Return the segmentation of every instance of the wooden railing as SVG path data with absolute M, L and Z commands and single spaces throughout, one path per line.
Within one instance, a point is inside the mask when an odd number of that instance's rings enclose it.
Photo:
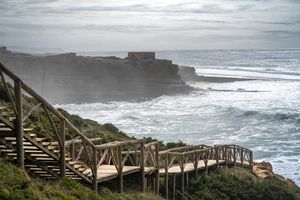
M 85 164 L 91 168 L 93 174 L 91 182 L 93 182 L 94 188 L 97 189 L 97 175 L 96 170 L 98 169 L 94 166 L 97 166 L 96 159 L 96 145 L 88 138 L 77 129 L 73 124 L 42 97 L 38 94 L 25 83 L 21 79 L 6 68 L 0 63 L 0 73 L 1 79 L 5 89 L 6 94 L 9 98 L 11 105 L 16 117 L 15 123 L 5 122 L 8 126 L 15 130 L 17 145 L 17 161 L 19 166 L 24 169 L 24 161 L 23 138 L 23 122 L 29 119 L 32 114 L 39 109 L 43 109 L 44 113 L 48 120 L 51 126 L 52 130 L 50 133 L 50 135 L 54 141 L 58 141 L 60 152 L 60 175 L 65 177 L 66 173 L 66 166 L 65 155 L 68 154 L 74 157 L 73 152 L 70 152 L 71 148 L 66 149 L 66 139 L 71 140 L 80 140 L 80 143 L 83 147 L 81 151 L 86 155 L 86 160 Z M 24 109 L 23 101 L 24 95 L 31 97 L 35 100 L 36 104 L 33 108 Z M 8 82 L 13 83 L 15 87 L 9 87 Z M 27 109 L 28 111 L 24 118 L 23 114 Z M 10 80 L 6 80 L 7 76 Z M 13 89 L 13 93 L 11 92 Z
M 205 166 L 204 165 L 206 172 L 208 169 L 208 160 L 215 160 L 218 167 L 220 161 L 224 161 L 226 163 L 224 164 L 231 163 L 236 166 L 237 164 L 242 165 L 246 165 L 252 168 L 253 162 L 253 155 L 252 151 L 246 148 L 236 145 L 216 145 L 214 146 L 198 145 L 195 146 L 191 146 L 184 148 L 176 148 L 160 152 L 160 160 L 161 166 L 165 169 L 165 173 L 168 173 L 168 169 L 174 166 L 179 166 L 181 171 L 184 172 L 185 168 L 188 163 L 192 163 L 196 172 L 197 170 L 199 161 L 203 161 Z

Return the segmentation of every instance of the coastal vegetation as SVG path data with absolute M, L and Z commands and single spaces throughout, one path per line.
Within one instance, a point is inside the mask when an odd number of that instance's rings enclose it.
M 236 199 L 245 200 L 293 200 L 300 199 L 300 189 L 294 184 L 281 179 L 276 176 L 267 177 L 263 179 L 250 172 L 247 170 L 240 168 L 226 168 L 215 171 L 208 176 L 201 176 L 192 179 L 187 189 L 184 193 L 180 193 L 180 199 L 185 200 L 238 200 Z
M 192 178 L 185 192 L 181 192 L 177 191 L 177 199 L 187 200 L 210 199 L 218 199 L 233 200 L 238 199 L 245 200 L 256 199 L 261 200 L 266 199 L 271 200 L 292 199 L 300 199 L 300 190 L 298 186 L 277 176 L 271 176 L 266 178 L 262 178 L 253 173 L 241 168 L 222 168 L 206 176 L 204 175 L 197 178 Z M 30 177 L 23 171 L 7 160 L 1 158 L 0 163 L 0 200 L 29 199 L 42 199 L 83 200 L 93 199 L 100 200 L 136 200 L 140 199 L 151 200 L 158 200 L 162 198 L 150 193 L 143 194 L 138 192 L 140 186 L 133 187 L 125 193 L 120 194 L 111 191 L 104 187 L 100 188 L 99 195 L 87 187 L 73 180 L 67 178 L 63 178 L 58 181 L 47 181 L 34 177 Z M 103 138 L 103 142 L 118 140 L 134 139 L 118 129 L 112 124 L 100 124 L 95 121 L 87 119 L 83 119 L 77 115 L 72 115 L 62 109 L 58 110 L 83 133 L 90 138 L 99 137 Z M 29 117 L 27 124 L 33 131 L 51 139 L 51 126 L 46 118 L 43 110 L 39 109 Z M 166 143 L 160 142 L 160 150 L 187 145 L 181 141 Z M 23 105 L 25 111 L 37 104 L 34 100 L 28 97 L 24 97 Z M 0 105 L 10 108 L 10 104 L 8 103 L 8 99 L 0 87 L 0 94 L 1 98 Z M 150 138 L 145 138 L 146 141 L 153 141 L 156 139 Z
M 68 178 L 63 178 L 57 182 L 45 181 L 37 178 L 33 178 L 29 177 L 26 173 L 17 167 L 6 160 L 0 159 L 0 199 L 3 200 L 137 200 L 141 199 L 148 200 L 160 200 L 161 198 L 152 194 L 148 193 L 144 194 L 134 192 L 132 193 L 124 193 L 120 194 L 111 192 L 109 189 L 103 188 L 101 190 L 98 194 L 76 181 L 72 180 Z

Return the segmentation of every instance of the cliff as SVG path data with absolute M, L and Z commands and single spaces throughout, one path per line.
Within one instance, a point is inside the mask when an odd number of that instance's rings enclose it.
M 124 100 L 140 100 L 157 97 L 163 95 L 171 95 L 179 93 L 187 93 L 193 89 L 186 85 L 180 78 L 178 74 L 178 65 L 173 64 L 168 60 L 155 59 L 151 53 L 147 54 L 131 53 L 128 58 L 122 59 L 114 57 L 89 57 L 79 56 L 74 53 L 61 54 L 55 55 L 40 55 L 40 56 L 21 53 L 16 53 L 8 51 L 5 47 L 0 48 L 0 62 L 6 66 L 12 71 L 17 74 L 34 89 L 52 103 L 71 103 L 100 102 Z

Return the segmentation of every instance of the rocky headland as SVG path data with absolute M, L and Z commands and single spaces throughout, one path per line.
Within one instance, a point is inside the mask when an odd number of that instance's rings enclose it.
M 190 92 L 193 88 L 185 84 L 180 77 L 178 73 L 178 65 L 174 64 L 169 60 L 156 59 L 154 53 L 150 52 L 134 52 L 128 53 L 128 57 L 124 59 L 113 57 L 93 57 L 81 56 L 71 53 L 52 55 L 34 55 L 9 51 L 5 46 L 0 49 L 0 62 L 22 78 L 29 85 L 52 103 L 56 104 L 101 102 L 125 100 L 144 100 L 157 97 L 163 95 L 170 95 Z

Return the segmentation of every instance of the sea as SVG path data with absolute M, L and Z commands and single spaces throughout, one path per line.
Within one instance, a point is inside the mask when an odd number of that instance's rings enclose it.
M 300 185 L 300 49 L 281 49 L 279 50 L 195 50 L 173 51 L 156 51 L 156 57 L 162 59 L 168 59 L 179 65 L 194 67 L 198 75 L 217 77 L 227 77 L 246 78 L 251 80 L 221 83 L 188 82 L 196 90 L 189 94 L 170 96 L 163 96 L 145 101 L 117 102 L 102 103 L 57 105 L 73 114 L 86 118 L 95 120 L 101 123 L 112 123 L 125 133 L 138 138 L 147 137 L 153 137 L 166 142 L 182 141 L 189 144 L 205 144 L 209 145 L 220 144 L 237 144 L 254 150 L 254 160 L 271 162 L 274 172 L 291 179 Z M 111 56 L 126 57 L 126 52 L 88 52 L 81 54 L 95 56 Z

